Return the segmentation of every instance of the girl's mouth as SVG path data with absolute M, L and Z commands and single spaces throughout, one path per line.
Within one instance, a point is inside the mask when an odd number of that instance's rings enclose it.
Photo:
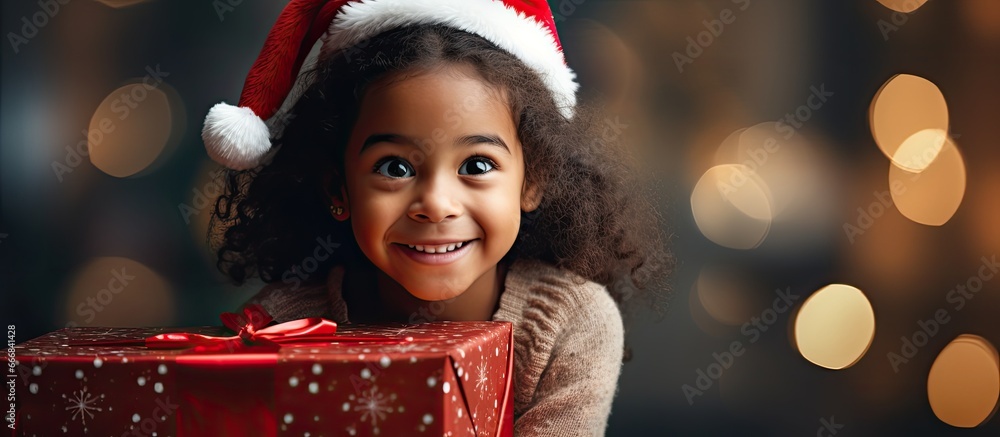
M 439 265 L 451 263 L 463 256 L 477 243 L 479 239 L 471 240 L 448 244 L 431 246 L 413 245 L 409 245 L 398 243 L 392 243 L 395 248 L 410 258 L 417 262 L 424 264 Z

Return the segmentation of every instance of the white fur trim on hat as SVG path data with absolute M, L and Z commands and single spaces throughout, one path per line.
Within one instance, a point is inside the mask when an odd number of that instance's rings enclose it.
M 540 75 L 543 81 L 552 93 L 558 107 L 566 118 L 572 118 L 576 102 L 575 94 L 579 86 L 575 81 L 576 74 L 565 64 L 563 55 L 554 37 L 543 24 L 497 0 L 363 0 L 347 3 L 333 20 L 323 43 L 323 56 L 393 28 L 416 24 L 442 24 L 481 36 L 517 57 Z
M 210 157 L 217 162 L 235 170 L 244 170 L 256 167 L 270 148 L 270 133 L 267 125 L 250 108 L 233 106 L 225 103 L 220 103 L 213 106 L 206 117 L 202 133 L 202 137 Z

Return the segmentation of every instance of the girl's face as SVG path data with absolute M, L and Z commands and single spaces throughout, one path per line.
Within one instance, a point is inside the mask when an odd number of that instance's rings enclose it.
M 540 197 L 524 183 L 524 157 L 510 111 L 501 96 L 478 80 L 470 66 L 451 66 L 370 88 L 364 96 L 345 153 L 345 188 L 341 194 L 350 214 L 353 230 L 360 248 L 374 264 L 418 299 L 429 301 L 449 299 L 466 291 L 478 279 L 494 272 L 497 264 L 512 246 L 518 233 L 521 212 L 536 209 Z

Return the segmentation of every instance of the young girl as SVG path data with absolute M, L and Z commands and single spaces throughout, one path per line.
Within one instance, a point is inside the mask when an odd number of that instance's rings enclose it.
M 439 320 L 496 320 L 513 322 L 515 363 L 515 434 L 521 436 L 604 435 L 625 349 L 621 308 L 625 303 L 658 304 L 660 282 L 670 265 L 653 208 L 643 199 L 616 142 L 603 135 L 605 121 L 594 107 L 576 106 L 574 75 L 564 63 L 551 12 L 544 2 L 477 0 L 369 0 L 362 2 L 292 1 L 282 13 L 247 81 L 239 108 L 218 104 L 209 114 L 203 134 L 211 156 L 230 168 L 225 194 L 218 199 L 213 220 L 224 236 L 218 250 L 219 268 L 238 284 L 255 274 L 269 284 L 247 303 L 260 303 L 279 321 L 319 315 L 341 323 L 420 322 Z M 305 90 L 288 111 L 275 116 L 307 51 L 324 30 L 323 43 L 317 63 L 298 77 Z M 284 122 L 271 150 L 264 118 Z M 303 40 L 300 46 L 287 47 L 289 41 Z

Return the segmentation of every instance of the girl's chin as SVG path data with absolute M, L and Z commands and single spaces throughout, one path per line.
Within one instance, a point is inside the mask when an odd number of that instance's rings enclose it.
M 460 296 L 466 289 L 459 290 L 455 290 L 439 287 L 428 286 L 426 287 L 406 287 L 407 291 L 414 297 L 421 300 L 431 302 L 448 300 Z

